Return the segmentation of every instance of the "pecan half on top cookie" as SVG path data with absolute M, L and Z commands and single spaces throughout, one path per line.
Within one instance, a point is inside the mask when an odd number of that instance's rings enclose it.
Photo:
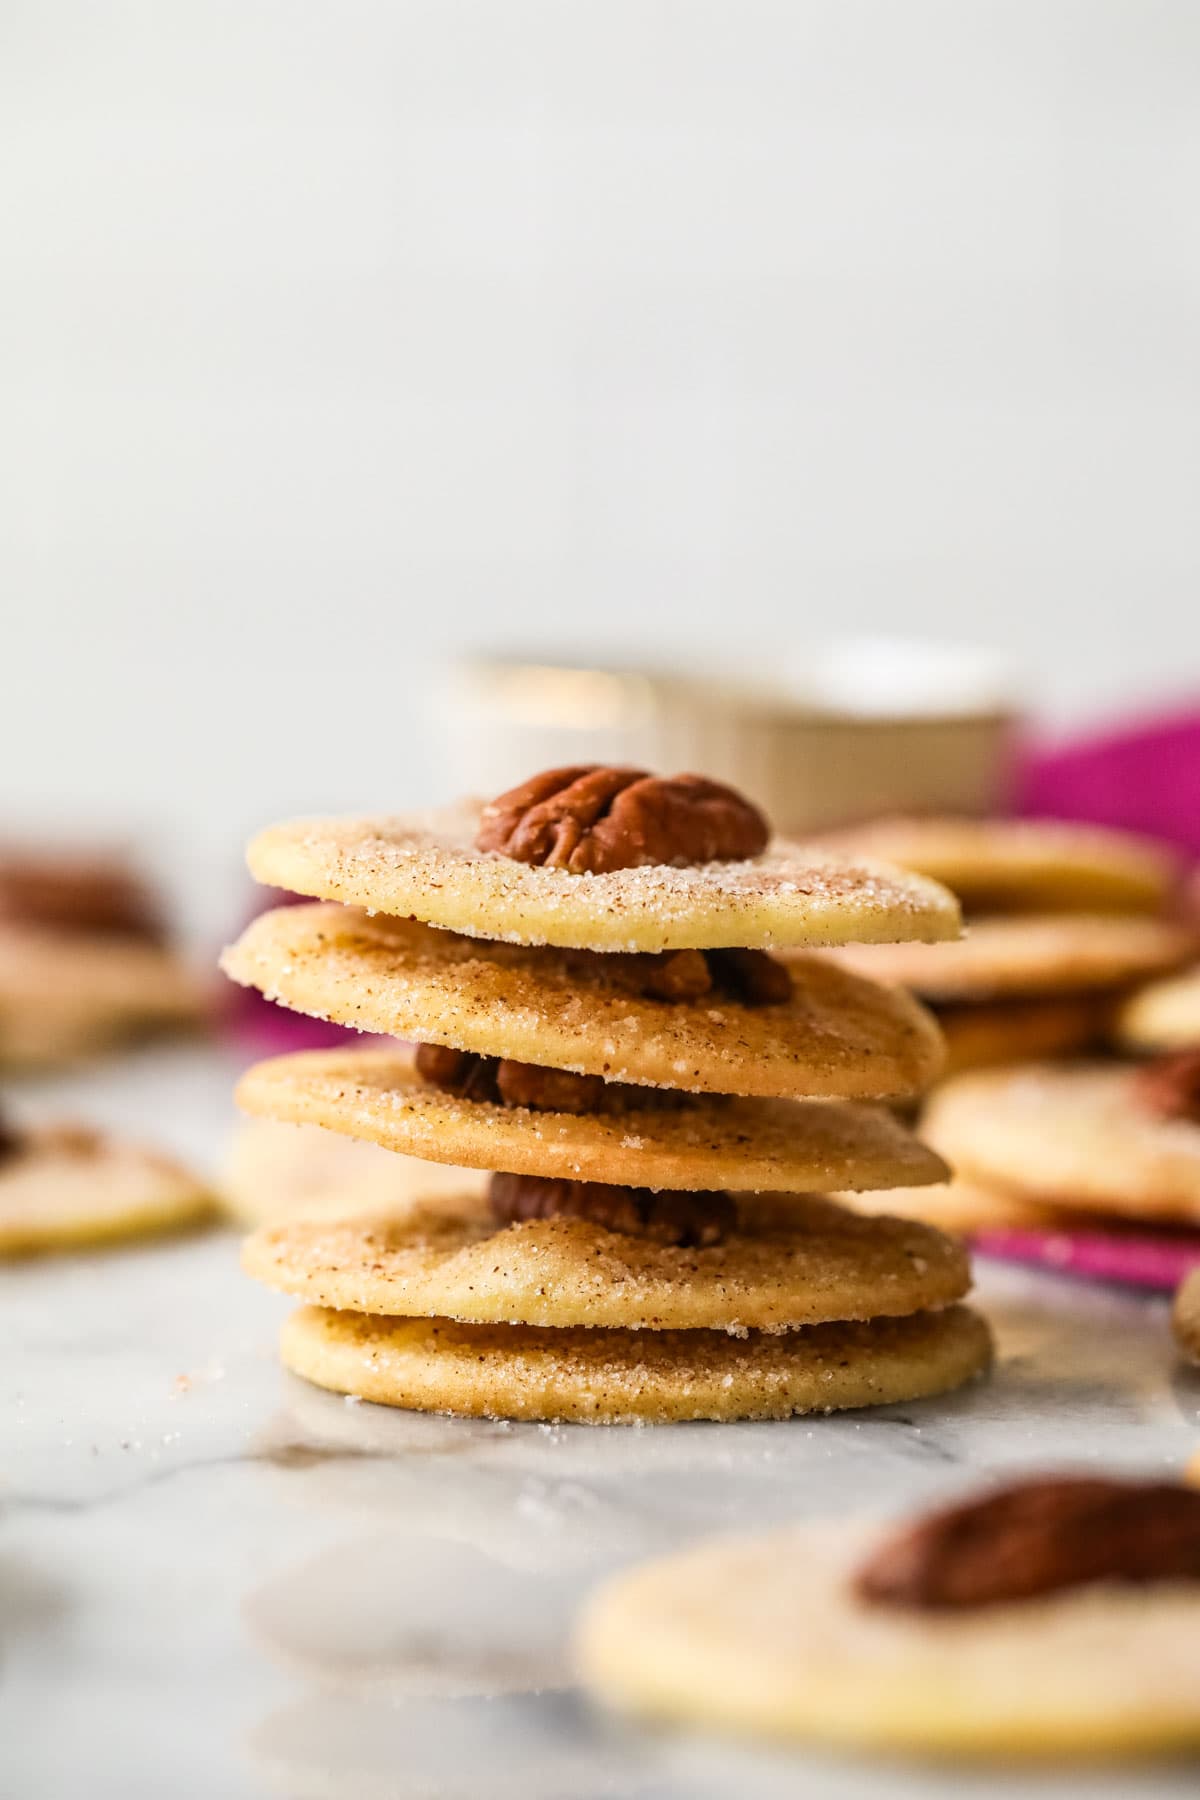
M 639 769 L 598 765 L 578 765 L 544 771 L 483 807 L 476 844 L 481 851 L 498 853 L 527 864 L 561 868 L 576 874 L 605 872 L 654 864 L 676 866 L 743 860 L 760 854 L 767 846 L 770 830 L 762 813 L 732 788 L 694 774 L 659 778 Z
M 1200 1580 L 1200 1491 L 1178 1483 L 1061 1476 L 1027 1479 L 928 1515 L 886 1539 L 856 1574 L 855 1592 L 871 1604 L 918 1611 L 959 1611 L 1030 1600 L 1053 1592 L 1098 1583 L 1136 1584 Z

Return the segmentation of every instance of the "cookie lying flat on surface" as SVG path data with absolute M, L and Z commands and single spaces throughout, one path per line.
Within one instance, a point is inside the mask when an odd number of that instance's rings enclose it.
M 62 1127 L 28 1132 L 6 1155 L 0 1150 L 0 1256 L 18 1256 L 58 1250 L 69 1250 L 178 1229 L 204 1220 L 215 1208 L 210 1192 L 169 1158 L 137 1146 L 116 1142 L 84 1128 Z
M 899 984 L 934 1002 L 984 1000 L 997 996 L 1036 996 L 1101 992 L 1166 972 L 1187 959 L 1196 948 L 1193 929 L 1162 919 L 1081 914 L 980 917 L 970 922 L 965 936 L 957 942 L 937 945 L 912 944 L 847 946 L 828 953 L 831 959 L 873 980 Z
M 1177 1292 L 1172 1312 L 1172 1325 L 1178 1343 L 1192 1359 L 1200 1362 L 1200 1268 L 1186 1277 Z
M 647 1091 L 646 1103 L 612 1115 L 539 1112 L 462 1098 L 428 1085 L 416 1074 L 408 1052 L 385 1050 L 305 1051 L 255 1065 L 240 1081 L 236 1096 L 244 1110 L 278 1119 L 315 1124 L 415 1156 L 480 1169 L 660 1188 L 803 1191 L 918 1184 L 946 1178 L 941 1159 L 909 1134 L 886 1109 L 848 1102 L 759 1100 L 696 1096 L 666 1107 Z
M 964 1180 L 1054 1207 L 1161 1220 L 1200 1220 L 1200 1124 L 1183 1117 L 1167 1118 L 1147 1103 L 1141 1069 L 1101 1064 L 1033 1064 L 954 1077 L 936 1091 L 927 1106 L 921 1127 Z
M 1135 1052 L 1163 1052 L 1200 1048 L 1200 967 L 1193 967 L 1177 975 L 1152 983 L 1129 997 L 1119 1010 L 1115 1023 L 1115 1038 L 1120 1045 Z
M 676 1002 L 644 996 L 637 982 L 652 979 L 628 958 L 482 942 L 419 924 L 328 904 L 284 908 L 258 917 L 221 961 L 226 973 L 290 1007 L 363 1029 L 632 1082 L 732 1094 L 861 1098 L 911 1095 L 924 1089 L 940 1071 L 942 1052 L 936 1027 L 916 1002 L 811 956 L 790 963 L 793 997 L 778 1004 L 748 1005 L 719 991 Z
M 1106 1018 L 1106 1001 L 1094 995 L 953 1003 L 935 1008 L 934 1015 L 946 1045 L 945 1075 L 1004 1064 L 1079 1053 L 1097 1046 Z
M 243 1268 L 270 1286 L 316 1304 L 365 1313 L 434 1316 L 484 1323 L 518 1322 L 541 1327 L 780 1329 L 832 1320 L 860 1320 L 945 1306 L 969 1290 L 969 1266 L 962 1246 L 916 1221 L 862 1216 L 815 1196 L 755 1195 L 738 1201 L 738 1225 L 723 1242 L 704 1248 L 684 1248 L 614 1231 L 585 1218 L 556 1218 L 499 1226 L 481 1196 L 416 1203 L 406 1215 L 387 1213 L 346 1222 L 299 1220 L 262 1228 L 243 1245 Z
M 776 1418 L 918 1399 L 959 1386 L 988 1366 L 991 1339 L 983 1321 L 965 1307 L 861 1324 L 830 1324 L 784 1335 L 732 1337 L 718 1332 L 543 1330 L 517 1325 L 475 1326 L 434 1319 L 379 1318 L 305 1307 L 284 1325 L 280 1349 L 285 1365 L 314 1384 L 383 1404 L 469 1416 L 604 1424 Z
M 475 848 L 480 807 L 464 805 L 435 812 L 387 817 L 307 819 L 272 827 L 254 839 L 247 854 L 251 872 L 264 883 L 496 941 L 647 953 L 694 947 L 748 947 L 948 938 L 959 932 L 958 903 L 942 888 L 917 876 L 774 840 L 763 854 L 741 861 L 680 867 L 655 865 L 579 875 L 560 867 L 533 866 Z
M 967 908 L 974 910 L 1093 910 L 1099 912 L 1155 912 L 1165 904 L 1177 875 L 1177 859 L 1160 844 L 1128 833 L 1068 822 L 954 817 L 900 817 L 883 819 L 830 837 L 833 846 L 912 868 L 952 889 Z
M 754 1539 L 708 1543 L 624 1574 L 599 1591 L 586 1610 L 577 1646 L 584 1679 L 607 1701 L 637 1714 L 833 1746 L 934 1756 L 1105 1758 L 1177 1753 L 1200 1747 L 1200 1583 L 1178 1529 L 1173 1537 L 1191 1571 L 1186 1577 L 1140 1580 L 1104 1570 L 1120 1562 L 1086 1517 L 1070 1535 L 1070 1515 L 1056 1532 L 1044 1495 L 1016 1493 L 1013 1510 L 1025 1505 L 1024 1542 L 1010 1551 L 1001 1537 L 1014 1538 L 1003 1496 L 978 1503 L 978 1524 L 942 1538 L 940 1568 L 920 1561 L 912 1543 L 889 1542 L 872 1528 L 794 1526 Z M 886 1604 L 862 1591 L 866 1571 L 879 1580 L 881 1551 L 893 1557 L 892 1577 L 920 1575 L 930 1583 L 918 1603 Z M 1147 1483 L 1145 1545 L 1155 1517 L 1187 1508 L 1187 1490 Z M 971 1594 L 980 1576 L 1033 1577 L 1023 1593 Z M 1100 1491 L 1106 1482 L 1044 1483 L 1043 1487 Z M 1056 1573 L 1095 1575 L 1074 1585 L 1048 1587 Z M 955 1596 L 936 1592 L 937 1576 L 961 1577 Z M 1132 1563 L 1149 1561 L 1135 1540 Z
M 117 937 L 73 935 L 32 924 L 0 919 L 0 1064 L 14 1068 L 52 1067 L 146 1034 L 198 1027 L 205 1011 L 202 986 L 174 952 L 156 943 Z
M 315 1126 L 289 1124 L 267 1119 L 247 1119 L 240 1124 L 231 1144 L 221 1195 L 223 1209 L 238 1223 L 250 1228 L 272 1220 L 299 1217 L 344 1217 L 408 1207 L 416 1198 L 432 1199 L 443 1193 L 459 1196 L 485 1190 L 487 1178 L 481 1173 L 404 1156 Z

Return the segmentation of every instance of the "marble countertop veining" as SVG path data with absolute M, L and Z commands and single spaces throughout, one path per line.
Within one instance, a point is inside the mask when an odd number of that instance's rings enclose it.
M 1195 1769 L 1007 1775 L 746 1749 L 737 1744 L 630 1728 L 593 1712 L 571 1685 L 565 1640 L 579 1599 L 607 1571 L 701 1535 L 805 1517 L 895 1509 L 953 1492 L 987 1470 L 1074 1464 L 1174 1470 L 1200 1446 L 1200 1379 L 1172 1358 L 1164 1304 L 993 1266 L 980 1269 L 979 1294 L 997 1329 L 1002 1355 L 994 1379 L 943 1401 L 781 1424 L 605 1430 L 475 1423 L 389 1412 L 312 1390 L 279 1369 L 273 1339 L 288 1305 L 239 1275 L 234 1235 L 217 1232 L 138 1248 L 14 1265 L 0 1271 L 0 1788 L 4 1800 L 260 1800 L 332 1795 L 350 1800 L 603 1800 L 906 1800 L 942 1796 L 1146 1799 L 1194 1792 Z M 152 1135 L 214 1167 L 231 1120 L 231 1065 L 196 1052 L 151 1057 L 18 1093 L 28 1112 L 70 1109 Z

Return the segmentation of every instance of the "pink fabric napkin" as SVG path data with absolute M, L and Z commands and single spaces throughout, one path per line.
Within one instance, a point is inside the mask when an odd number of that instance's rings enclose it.
M 1025 815 L 1077 820 L 1123 828 L 1162 839 L 1192 857 L 1200 858 L 1200 711 L 1199 707 L 1159 720 L 1121 727 L 1059 747 L 1032 748 L 1018 772 L 1016 810 Z
M 1150 1290 L 1173 1291 L 1188 1272 L 1200 1264 L 1200 1231 L 1144 1232 L 1128 1228 L 1098 1228 L 1090 1224 L 1085 1230 L 1066 1226 L 1051 1230 L 1005 1228 L 982 1231 L 972 1235 L 973 1248 L 981 1254 L 1036 1265 L 1059 1272 Z
M 325 1049 L 349 1043 L 365 1045 L 380 1041 L 329 1021 L 317 1019 L 288 1010 L 254 990 L 227 981 L 221 1016 L 225 1034 L 232 1043 L 252 1057 L 280 1054 L 303 1049 Z M 246 920 L 275 907 L 304 903 L 309 897 L 273 888 L 255 890 L 255 903 Z

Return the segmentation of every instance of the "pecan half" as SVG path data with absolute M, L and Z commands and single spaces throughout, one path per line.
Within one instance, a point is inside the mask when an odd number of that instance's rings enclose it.
M 1200 1579 L 1200 1491 L 1182 1484 L 1094 1478 L 1057 1477 L 1026 1480 L 931 1514 L 886 1540 L 858 1572 L 854 1588 L 860 1598 L 875 1604 L 922 1610 L 959 1610 L 1027 1600 L 1047 1593 L 1097 1582 L 1135 1583 Z
M 710 1247 L 721 1242 L 736 1224 L 736 1207 L 728 1194 L 721 1192 L 691 1192 L 618 1187 L 599 1183 L 496 1173 L 489 1184 L 489 1200 L 494 1217 L 503 1224 L 560 1217 L 586 1219 L 616 1233 L 648 1239 L 656 1243 L 684 1247 Z
M 420 1044 L 417 1049 L 415 1063 L 418 1074 L 429 1084 L 457 1097 L 496 1104 L 499 1097 L 496 1079 L 497 1059 L 482 1056 L 471 1052 L 433 1044 Z
M 675 1002 L 694 1000 L 709 992 L 714 984 L 705 952 L 693 949 L 673 952 L 629 954 L 623 959 L 629 966 L 640 993 L 646 997 Z
M 25 1140 L 22 1134 L 4 1111 L 0 1109 L 0 1165 L 21 1154 L 25 1146 Z
M 479 850 L 499 853 L 525 863 L 565 869 L 575 874 L 604 872 L 647 865 L 685 866 L 756 856 L 766 847 L 770 832 L 762 814 L 731 788 L 694 774 L 658 778 L 635 768 L 582 765 L 545 771 L 484 806 L 476 840 Z
M 679 1003 L 701 999 L 717 990 L 722 996 L 748 1006 L 785 1003 L 793 994 L 791 970 L 762 950 L 691 950 L 674 952 L 650 953 L 602 953 L 590 951 L 567 952 L 568 966 L 592 979 L 598 976 L 626 992 L 647 998 Z
M 685 1097 L 672 1091 L 604 1081 L 602 1076 L 581 1074 L 432 1045 L 420 1045 L 416 1057 L 416 1070 L 427 1083 L 461 1098 L 478 1102 L 574 1114 L 625 1112 L 632 1108 L 663 1107 L 686 1103 Z
M 156 902 L 144 883 L 115 856 L 12 852 L 0 855 L 0 919 L 44 926 L 66 932 L 125 937 L 161 943 L 166 933 Z
M 787 1003 L 793 995 L 792 977 L 788 967 L 761 950 L 745 949 L 725 949 L 705 951 L 712 975 L 718 987 L 731 998 L 752 1007 Z
M 1163 1119 L 1184 1120 L 1200 1124 L 1200 1049 L 1157 1058 L 1141 1067 L 1133 1077 L 1135 1093 L 1140 1104 L 1147 1111 Z
M 499 1096 L 504 1105 L 542 1111 L 555 1111 L 577 1114 L 595 1113 L 604 1110 L 606 1083 L 602 1077 L 551 1069 L 503 1058 L 497 1066 L 496 1079 Z

